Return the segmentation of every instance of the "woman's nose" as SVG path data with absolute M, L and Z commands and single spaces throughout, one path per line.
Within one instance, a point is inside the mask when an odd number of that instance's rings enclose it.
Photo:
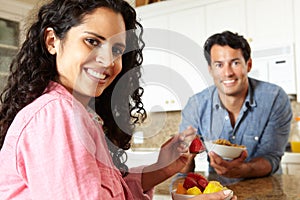
M 107 47 L 101 47 L 98 51 L 96 59 L 96 62 L 99 63 L 105 67 L 113 66 L 114 64 L 114 58 L 111 50 Z

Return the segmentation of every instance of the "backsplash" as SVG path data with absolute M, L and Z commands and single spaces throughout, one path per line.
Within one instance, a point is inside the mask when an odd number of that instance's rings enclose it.
M 147 119 L 142 125 L 142 126 L 136 128 L 136 131 L 133 138 L 132 145 L 132 149 L 134 150 L 138 148 L 158 148 L 173 135 L 177 133 L 178 133 L 179 124 L 181 120 L 181 111 L 172 111 L 168 112 L 161 112 L 149 113 Z
M 181 119 L 181 111 L 173 111 L 169 112 L 165 112 L 149 113 L 146 121 L 141 126 L 136 128 L 136 133 L 132 141 L 132 150 L 136 150 L 140 148 L 144 149 L 145 148 L 149 149 L 158 148 L 165 142 L 173 135 L 177 133 Z M 295 101 L 291 101 L 291 104 L 293 112 L 293 117 L 300 115 L 300 104 Z

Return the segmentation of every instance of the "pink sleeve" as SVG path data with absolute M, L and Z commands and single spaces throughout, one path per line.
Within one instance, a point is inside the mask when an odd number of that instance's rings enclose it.
M 145 200 L 150 200 L 153 198 L 154 192 L 154 188 L 146 192 L 143 192 L 141 180 L 142 178 L 142 171 L 144 166 L 140 166 L 142 167 L 131 168 L 130 171 L 130 172 L 124 179 L 132 193 L 134 197 L 134 199 Z
M 17 169 L 30 189 L 30 195 L 32 199 L 65 199 L 80 200 L 84 199 L 97 200 L 105 198 L 108 199 L 124 199 L 124 192 L 121 184 L 113 169 L 105 164 L 97 161 L 91 151 L 100 148 L 105 148 L 104 146 L 100 147 L 93 143 L 90 138 L 89 149 L 87 149 L 82 140 L 77 134 L 79 130 L 81 135 L 90 135 L 94 131 L 90 128 L 96 125 L 88 124 L 93 120 L 85 120 L 84 117 L 89 117 L 74 112 L 72 103 L 65 100 L 57 100 L 49 103 L 35 114 L 26 126 L 25 126 L 19 139 L 17 153 Z

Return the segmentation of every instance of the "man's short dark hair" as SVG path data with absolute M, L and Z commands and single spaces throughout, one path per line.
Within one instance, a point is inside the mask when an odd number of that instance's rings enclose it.
M 204 45 L 204 54 L 207 61 L 210 66 L 211 64 L 211 52 L 210 52 L 213 45 L 228 46 L 234 49 L 241 49 L 242 51 L 243 56 L 246 62 L 250 59 L 251 55 L 251 49 L 249 44 L 246 39 L 242 36 L 237 34 L 238 33 L 233 33 L 229 31 L 223 31 L 225 32 L 215 34 L 209 37 L 206 41 Z

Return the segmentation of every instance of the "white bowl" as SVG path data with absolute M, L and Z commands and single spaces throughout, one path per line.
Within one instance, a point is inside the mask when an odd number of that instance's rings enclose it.
M 246 150 L 246 148 L 231 146 L 222 145 L 216 144 L 212 142 L 205 142 L 206 147 L 208 151 L 212 151 L 219 155 L 220 156 L 224 159 L 229 160 L 231 160 L 235 158 L 239 157 L 242 152 L 242 151 Z
M 190 195 L 182 194 L 178 194 L 176 193 L 176 189 L 171 192 L 172 198 L 174 200 L 186 200 L 191 198 L 197 195 Z

